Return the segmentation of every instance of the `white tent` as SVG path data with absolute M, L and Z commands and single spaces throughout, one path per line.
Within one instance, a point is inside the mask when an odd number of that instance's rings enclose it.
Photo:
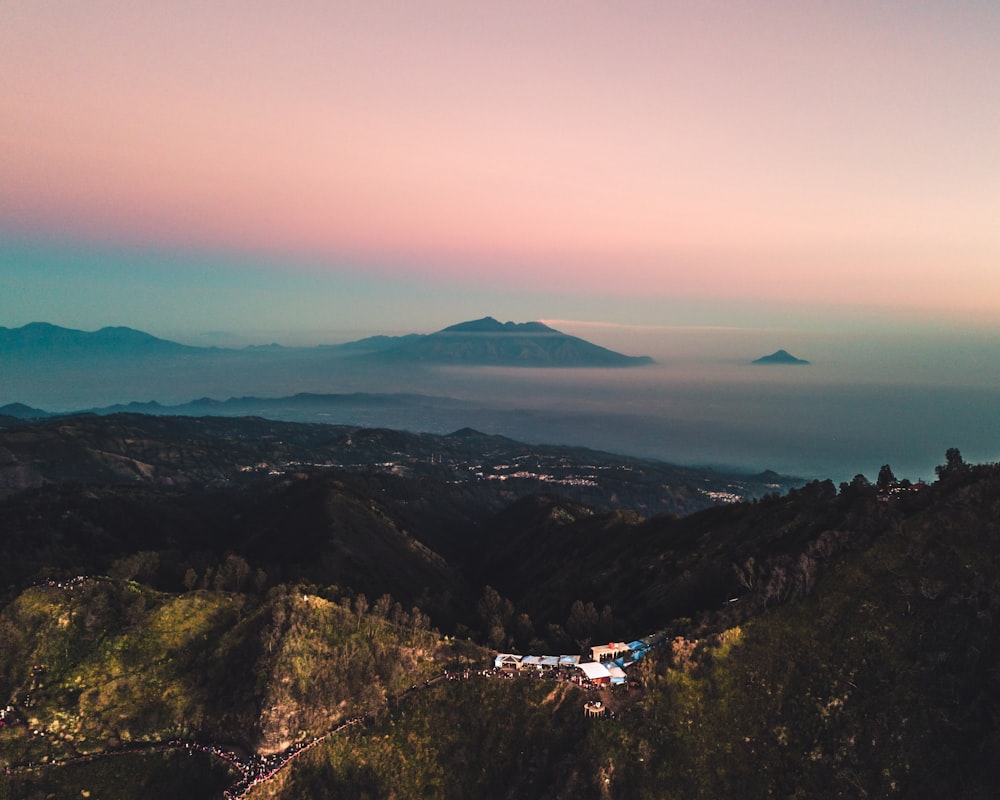
M 583 672 L 587 679 L 593 682 L 601 682 L 605 683 L 610 682 L 611 675 L 607 667 L 601 663 L 593 662 L 587 662 L 578 664 L 579 669 Z

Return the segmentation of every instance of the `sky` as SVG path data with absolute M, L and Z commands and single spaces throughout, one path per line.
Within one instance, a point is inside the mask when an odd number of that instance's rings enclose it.
M 88 330 L 123 324 L 186 341 L 334 341 L 369 332 L 431 331 L 467 318 L 563 320 L 572 332 L 618 326 L 773 327 L 788 331 L 1000 329 L 1000 5 L 990 0 L 837 0 L 550 2 L 189 2 L 151 3 L 0 0 L 0 324 L 12 328 L 38 319 Z

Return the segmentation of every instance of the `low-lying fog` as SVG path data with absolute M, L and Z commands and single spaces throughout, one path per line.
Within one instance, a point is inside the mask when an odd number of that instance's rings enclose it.
M 641 335 L 629 330 L 591 328 L 567 331 L 628 354 L 651 354 L 659 363 L 649 367 L 615 370 L 472 368 L 461 367 L 398 369 L 364 367 L 335 356 L 328 349 L 220 351 L 216 356 L 134 366 L 125 372 L 108 367 L 70 374 L 61 370 L 7 375 L 0 403 L 17 401 L 59 411 L 146 400 L 175 404 L 206 396 L 221 400 L 236 396 L 276 397 L 298 393 L 404 392 L 456 398 L 468 404 L 467 413 L 424 410 L 420 417 L 386 417 L 384 423 L 443 433 L 466 424 L 532 442 L 571 443 L 688 464 L 712 464 L 844 480 L 861 471 L 873 480 L 882 463 L 889 463 L 899 477 L 932 479 L 947 447 L 958 446 L 968 461 L 994 461 L 1000 456 L 1000 338 L 950 331 L 927 333 L 812 334 L 730 329 L 676 329 Z M 781 348 L 812 363 L 807 366 L 763 366 L 749 362 Z M 322 422 L 356 422 L 324 414 Z
M 901 335 L 884 333 L 863 335 L 776 334 L 759 330 L 697 330 L 666 331 L 658 341 L 628 341 L 628 336 L 592 338 L 626 352 L 649 354 L 658 360 L 655 366 L 630 370 L 442 370 L 450 395 L 545 409 L 550 438 L 589 442 L 599 447 L 686 463 L 726 464 L 844 480 L 861 471 L 873 480 L 881 464 L 889 463 L 899 477 L 932 479 L 947 447 L 958 446 L 969 461 L 992 461 L 1000 458 L 1000 339 L 970 334 Z M 753 365 L 750 361 L 781 348 L 812 363 L 804 366 Z

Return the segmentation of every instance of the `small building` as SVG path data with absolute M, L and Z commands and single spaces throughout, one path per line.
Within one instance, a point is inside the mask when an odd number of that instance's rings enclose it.
M 595 646 L 591 648 L 591 657 L 593 662 L 600 662 L 612 660 L 631 652 L 628 644 L 624 642 L 610 642 L 610 643 Z
M 519 669 L 522 658 L 520 655 L 505 653 L 498 653 L 495 659 L 495 668 L 503 670 L 510 671 Z
M 626 681 L 626 674 L 623 668 L 616 665 L 607 667 L 610 678 L 611 685 L 625 685 Z
M 580 655 L 563 655 L 559 657 L 559 665 L 564 668 L 573 668 L 580 664 Z

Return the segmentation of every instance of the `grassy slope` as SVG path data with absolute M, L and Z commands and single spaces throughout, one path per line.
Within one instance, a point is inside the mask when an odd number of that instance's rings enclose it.
M 39 587 L 24 592 L 0 614 L 0 692 L 26 716 L 28 727 L 46 731 L 44 736 L 32 735 L 21 725 L 11 724 L 0 730 L 0 760 L 7 765 L 69 757 L 127 744 L 162 741 L 175 737 L 236 744 L 248 749 L 273 750 L 328 729 L 336 720 L 382 706 L 385 697 L 433 674 L 461 656 L 405 614 L 394 621 L 281 586 L 258 603 L 243 595 L 201 591 L 176 596 L 153 592 L 136 583 L 87 580 L 71 588 Z

